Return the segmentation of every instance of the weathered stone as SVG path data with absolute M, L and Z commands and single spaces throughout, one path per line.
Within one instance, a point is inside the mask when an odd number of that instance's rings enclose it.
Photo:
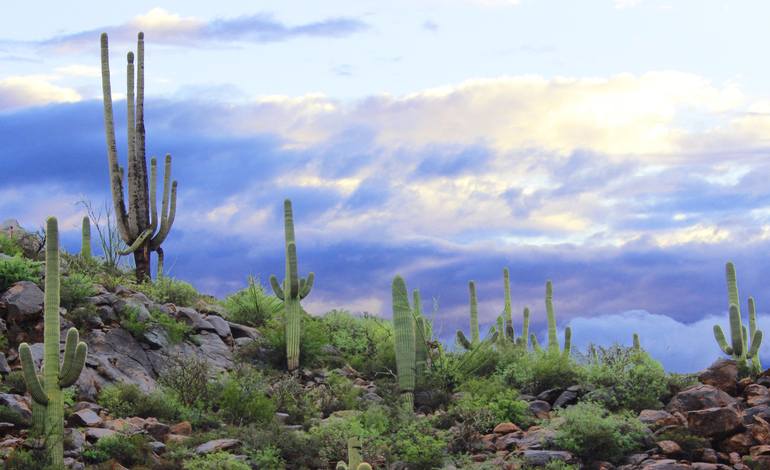
M 504 422 L 499 424 L 494 428 L 493 432 L 499 434 L 507 434 L 522 431 L 516 424 L 509 422 Z
M 15 412 L 25 421 L 29 421 L 31 418 L 31 411 L 29 401 L 25 396 L 5 393 L 0 393 L 0 405 L 3 405 Z
M 713 449 L 709 448 L 705 448 L 701 453 L 700 459 L 704 462 L 711 463 L 717 463 L 718 459 L 717 452 Z
M 666 408 L 667 411 L 672 412 L 676 411 L 683 412 L 702 410 L 707 408 L 724 407 L 737 404 L 736 399 L 725 392 L 713 386 L 709 385 L 700 384 L 691 387 L 679 393 L 673 397 Z
M 567 389 L 559 395 L 553 404 L 553 408 L 560 408 L 568 406 L 577 403 L 578 397 L 578 391 L 574 390 Z
M 11 371 L 4 353 L 0 352 L 0 374 L 9 374 Z
M 78 452 L 81 452 L 85 444 L 86 439 L 84 434 L 77 429 L 73 428 L 66 428 L 65 431 L 64 442 L 66 450 L 70 450 Z
M 537 399 L 545 401 L 552 405 L 561 394 L 565 390 L 561 388 L 552 388 L 554 389 L 549 389 L 542 392 L 537 395 Z
M 561 461 L 567 463 L 573 462 L 575 460 L 573 455 L 569 452 L 565 451 L 543 450 L 524 450 L 517 454 L 527 465 L 538 467 L 544 466 L 552 461 Z
M 223 339 L 232 336 L 231 330 L 228 322 L 219 316 L 214 315 L 210 315 L 205 318 L 214 328 L 217 334 Z
M 731 407 L 714 407 L 688 412 L 687 416 L 689 429 L 696 434 L 703 436 L 715 436 L 733 433 L 741 427 L 742 422 L 740 413 Z
M 74 426 L 99 427 L 103 421 L 101 417 L 93 411 L 89 409 L 82 409 L 75 412 L 71 415 L 69 419 L 69 423 Z
M 662 453 L 668 456 L 675 456 L 681 454 L 682 450 L 680 446 L 677 442 L 670 440 L 663 440 L 663 441 L 656 442 Z
M 699 374 L 698 378 L 701 383 L 713 386 L 731 395 L 735 395 L 737 391 L 738 369 L 736 361 L 729 359 L 720 358 L 705 370 Z
M 92 428 L 86 428 L 85 432 L 85 436 L 88 441 L 93 442 L 97 441 L 105 437 L 112 436 L 118 433 L 111 429 L 100 428 L 96 428 L 90 427 Z
M 638 419 L 643 423 L 653 429 L 671 425 L 676 425 L 680 424 L 678 419 L 673 415 L 664 410 L 642 410 L 639 415 Z
M 141 323 L 149 322 L 150 318 L 150 314 L 144 302 L 135 298 L 132 297 L 124 299 L 119 299 L 113 306 L 115 311 L 122 316 L 126 315 L 128 310 L 131 310 L 136 316 L 136 320 Z
M 765 420 L 770 420 L 770 406 L 766 405 L 760 405 L 758 406 L 750 407 L 743 410 L 743 421 L 744 425 L 754 424 L 755 420 L 754 417 L 756 416 Z
M 530 411 L 536 418 L 541 419 L 548 419 L 550 415 L 551 405 L 547 401 L 541 400 L 536 400 L 529 402 L 528 407 Z
M 749 384 L 744 390 L 744 394 L 747 406 L 751 407 L 770 404 L 770 392 L 765 386 L 757 384 Z
M 166 435 L 164 441 L 167 444 L 175 444 L 182 443 L 191 438 L 187 435 L 175 434 L 171 433 Z
M 178 307 L 177 310 L 178 317 L 183 320 L 197 332 L 202 331 L 216 331 L 216 328 L 208 320 L 204 319 L 202 315 L 192 308 L 182 307 Z
M 166 435 L 170 433 L 170 427 L 166 424 L 160 422 L 155 418 L 147 418 L 144 427 L 145 431 L 150 435 L 157 440 L 162 441 Z
M 747 431 L 733 435 L 719 442 L 717 446 L 720 451 L 731 453 L 745 454 L 749 452 L 749 448 L 757 444 L 754 440 L 750 432 Z
M 227 321 L 231 331 L 233 338 L 244 338 L 257 339 L 261 336 L 258 330 L 254 328 L 248 326 L 235 323 Z
M 171 434 L 175 434 L 179 435 L 190 436 L 192 433 L 192 429 L 191 424 L 187 421 L 183 421 L 178 423 L 171 426 L 169 430 Z
M 690 470 L 691 466 L 687 464 L 677 462 L 676 460 L 670 459 L 662 459 L 646 465 L 643 465 L 642 468 L 646 470 Z
M 36 284 L 30 281 L 20 281 L 15 283 L 0 296 L 0 311 L 5 311 L 9 321 L 17 323 L 27 321 L 39 319 L 41 317 L 44 299 L 44 293 Z
M 623 461 L 626 464 L 634 466 L 638 465 L 642 462 L 649 458 L 649 453 L 638 453 L 636 454 L 632 454 L 625 457 Z
M 161 442 L 157 441 L 149 441 L 148 445 L 152 451 L 156 454 L 160 454 L 164 453 L 166 449 L 166 445 Z
M 200 455 L 219 451 L 223 451 L 239 447 L 241 445 L 241 441 L 236 439 L 223 438 L 206 442 L 196 447 L 194 450 L 195 453 Z
M 162 326 L 158 325 L 153 325 L 145 331 L 142 336 L 144 341 L 145 342 L 150 345 L 151 348 L 156 349 L 160 349 L 168 347 L 170 343 L 167 332 Z

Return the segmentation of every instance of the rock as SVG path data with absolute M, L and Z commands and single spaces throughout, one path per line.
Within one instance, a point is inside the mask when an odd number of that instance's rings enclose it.
M 668 456 L 675 456 L 682 453 L 682 449 L 678 443 L 674 441 L 670 440 L 663 440 L 663 441 L 656 442 L 662 453 Z
M 214 329 L 219 336 L 224 339 L 232 336 L 231 330 L 228 322 L 219 316 L 209 315 L 206 319 L 214 328 Z
M 257 329 L 247 326 L 231 322 L 228 321 L 228 326 L 230 327 L 233 338 L 242 338 L 259 339 L 261 336 Z
M 165 438 L 166 435 L 170 433 L 170 427 L 167 425 L 158 421 L 156 418 L 147 418 L 144 428 L 146 432 L 156 440 L 161 441 Z
M 562 408 L 577 403 L 578 399 L 578 390 L 572 390 L 568 389 L 561 393 L 558 397 L 553 404 L 553 408 Z
M 679 393 L 673 397 L 665 409 L 670 412 L 678 411 L 684 413 L 690 411 L 700 410 L 708 408 L 723 407 L 737 404 L 736 399 L 725 392 L 713 386 L 709 385 L 700 384 L 691 387 Z
M 118 433 L 111 429 L 88 427 L 85 431 L 85 436 L 87 440 L 91 442 L 95 442 L 105 437 L 112 436 Z
M 742 421 L 740 413 L 731 407 L 714 407 L 687 412 L 688 426 L 691 431 L 702 436 L 716 436 L 729 434 L 734 432 L 741 427 Z
M 761 455 L 770 455 L 770 445 L 766 444 L 762 444 L 764 445 L 759 445 L 751 447 L 749 452 L 752 457 L 755 457 Z
M 718 462 L 718 458 L 717 454 L 715 450 L 710 448 L 707 448 L 702 451 L 700 459 L 704 462 L 711 463 L 716 463 Z
M 0 422 L 0 435 L 3 435 L 8 433 L 16 426 L 12 423 L 4 422 Z
M 170 433 L 172 434 L 169 434 L 165 436 L 164 442 L 167 444 L 175 444 L 182 443 L 191 438 L 189 437 L 191 436 Z
M 115 311 L 111 306 L 105 305 L 101 305 L 96 308 L 97 313 L 104 323 L 113 323 L 118 321 L 118 317 Z
M 153 325 L 144 332 L 143 337 L 144 341 L 149 344 L 151 348 L 156 349 L 160 349 L 168 347 L 170 343 L 167 332 L 162 326 L 158 325 Z
M 497 434 L 508 434 L 516 432 L 520 432 L 521 430 L 516 424 L 509 422 L 499 423 L 494 429 L 493 432 Z
M 564 451 L 542 450 L 525 450 L 516 454 L 528 465 L 539 467 L 544 466 L 552 461 L 561 461 L 567 463 L 574 461 L 574 457 L 570 452 Z
M 150 319 L 150 314 L 144 302 L 133 297 L 130 297 L 126 299 L 120 299 L 114 303 L 114 310 L 123 317 L 130 308 L 136 315 L 136 320 L 141 323 L 147 323 Z
M 731 395 L 735 395 L 737 391 L 738 369 L 736 361 L 729 359 L 720 358 L 705 370 L 699 374 L 698 378 L 701 383 L 713 386 Z
M 643 423 L 654 430 L 663 426 L 676 425 L 680 424 L 678 419 L 673 415 L 663 410 L 642 410 L 639 415 L 638 419 Z
M 231 449 L 236 448 L 241 445 L 241 441 L 236 439 L 223 438 L 206 442 L 198 446 L 194 449 L 194 453 L 199 455 L 206 454 L 219 451 L 223 451 Z
M 36 284 L 30 281 L 19 281 L 14 284 L 0 296 L 0 311 L 5 311 L 8 320 L 16 323 L 39 319 L 42 313 L 44 298 L 44 293 Z
M 0 374 L 1 374 L 5 375 L 10 373 L 11 371 L 4 353 L 0 352 Z
M 106 331 L 95 330 L 88 333 L 84 339 L 89 348 L 87 365 L 95 368 L 97 375 L 89 375 L 84 371 L 78 381 L 78 386 L 91 380 L 96 382 L 97 389 L 103 385 L 118 382 L 134 383 L 145 392 L 153 391 L 156 387 L 155 378 L 156 374 L 153 365 L 141 344 L 125 330 L 121 328 L 114 328 Z
M 69 421 L 70 425 L 77 426 L 95 427 L 99 427 L 103 421 L 101 417 L 93 411 L 89 409 L 82 409 L 75 412 L 70 416 Z
M 187 421 L 183 421 L 169 427 L 170 434 L 174 434 L 186 436 L 190 436 L 192 433 L 192 429 L 191 424 Z
M 21 395 L 4 393 L 0 393 L 0 405 L 4 405 L 19 415 L 23 420 L 28 422 L 32 416 L 29 402 L 27 398 Z
M 758 443 L 754 440 L 750 432 L 746 431 L 746 432 L 735 434 L 719 442 L 717 448 L 723 452 L 745 454 L 749 452 L 749 448 Z
M 517 443 L 519 449 L 541 449 L 551 447 L 554 443 L 556 434 L 555 430 L 538 426 L 531 426 L 526 433 Z
M 164 453 L 166 449 L 166 445 L 161 442 L 157 441 L 152 441 L 148 443 L 148 445 L 155 454 L 160 454 Z
M 528 407 L 530 411 L 537 419 L 548 419 L 551 406 L 547 401 L 539 400 L 536 400 L 529 402 Z
M 202 315 L 195 310 L 187 307 L 178 307 L 177 310 L 178 317 L 179 317 L 192 327 L 194 332 L 207 331 L 216 331 L 216 328 L 208 320 L 204 319 Z
M 765 420 L 770 420 L 770 406 L 766 405 L 761 405 L 757 406 L 748 408 L 743 411 L 743 421 L 745 425 L 753 424 L 755 421 L 755 416 Z
M 747 386 L 743 392 L 746 399 L 747 406 L 751 407 L 770 404 L 770 392 L 765 386 L 753 383 Z
M 625 457 L 623 463 L 634 466 L 638 465 L 642 462 L 649 458 L 649 454 L 645 453 L 639 453 L 633 454 Z
M 720 466 L 714 463 L 698 462 L 693 462 L 692 465 L 692 469 L 695 470 L 719 470 Z
M 646 470 L 690 470 L 692 466 L 683 463 L 679 463 L 675 460 L 671 459 L 664 459 L 655 461 L 647 465 L 643 465 L 642 468 Z
M 552 388 L 554 389 L 549 389 L 542 392 L 537 395 L 537 399 L 548 402 L 549 404 L 553 404 L 558 397 L 560 396 L 564 389 L 558 388 Z
M 85 469 L 85 465 L 74 458 L 72 457 L 65 457 L 63 460 L 64 466 L 66 469 L 71 470 L 81 470 Z
M 375 403 L 379 403 L 383 401 L 384 399 L 380 396 L 374 392 L 369 391 L 365 393 L 361 396 L 361 400 L 375 402 Z
M 84 446 L 86 441 L 86 437 L 82 432 L 77 429 L 73 428 L 65 428 L 64 441 L 65 449 L 77 452 L 77 453 L 81 452 Z
M 120 300 L 117 295 L 107 292 L 103 292 L 95 296 L 87 297 L 83 300 L 87 303 L 97 306 L 110 306 L 116 303 Z
M 243 347 L 248 346 L 254 343 L 255 340 L 248 337 L 242 337 L 238 338 L 235 338 L 234 341 L 235 346 L 240 348 Z
M 144 418 L 136 417 L 129 417 L 127 418 L 118 418 L 105 421 L 104 426 L 105 428 L 124 433 L 132 434 L 136 434 L 140 432 L 144 429 L 146 421 Z
M 97 413 L 101 411 L 103 409 L 100 405 L 86 401 L 81 401 L 76 403 L 74 408 L 77 411 L 85 409 L 89 409 Z

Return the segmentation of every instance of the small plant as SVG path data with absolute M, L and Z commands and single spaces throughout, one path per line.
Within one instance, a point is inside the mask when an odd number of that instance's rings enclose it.
M 21 426 L 22 425 L 27 425 L 29 424 L 19 413 L 12 409 L 4 405 L 0 405 L 0 422 L 6 422 Z
M 209 384 L 210 367 L 208 361 L 193 355 L 189 356 L 178 355 L 170 358 L 164 365 L 164 371 L 158 379 L 160 384 L 173 391 L 182 403 L 188 407 L 210 401 L 211 390 Z
M 23 449 L 15 449 L 6 456 L 4 470 L 45 470 L 45 456 L 40 453 Z
M 140 434 L 136 434 L 130 436 L 114 435 L 101 438 L 94 446 L 98 456 L 107 456 L 118 461 L 122 464 L 131 466 L 143 463 L 147 460 L 150 453 L 146 438 Z
M 86 298 L 96 294 L 96 290 L 93 285 L 93 279 L 88 275 L 80 273 L 72 273 L 68 276 L 61 279 L 61 305 L 69 310 L 82 304 Z
M 193 328 L 183 321 L 174 318 L 156 309 L 151 309 L 150 314 L 151 322 L 161 326 L 166 332 L 170 344 L 178 344 L 191 335 Z
M 10 372 L 8 375 L 6 375 L 2 383 L 2 388 L 10 393 L 18 394 L 22 394 L 26 393 L 26 385 L 24 381 L 23 372 L 18 370 Z
M 148 331 L 148 323 L 139 320 L 139 311 L 137 307 L 133 306 L 127 306 L 122 313 L 122 318 L 120 322 L 121 326 L 136 338 L 140 338 Z
M 281 470 L 286 468 L 286 461 L 282 458 L 280 450 L 273 445 L 269 445 L 250 454 L 251 460 L 256 464 L 258 469 L 273 470 Z
M 500 360 L 501 365 L 499 369 L 502 376 L 508 384 L 525 393 L 536 394 L 551 388 L 563 388 L 573 385 L 578 382 L 580 372 L 578 366 L 567 356 L 558 351 L 546 350 L 535 350 L 528 354 L 518 350 L 507 351 L 504 358 Z
M 612 414 L 600 405 L 590 402 L 582 402 L 558 412 L 559 416 L 564 419 L 561 423 L 556 425 L 556 433 L 555 442 L 558 447 L 572 452 L 586 461 L 599 460 L 605 460 L 616 462 L 625 455 L 641 447 L 645 434 L 645 427 L 636 417 L 628 413 Z
M 158 390 L 148 394 L 144 392 L 135 384 L 119 383 L 102 388 L 97 400 L 100 405 L 108 409 L 114 417 L 128 417 L 132 416 L 147 417 L 155 417 L 160 420 L 171 421 L 178 419 L 184 410 L 182 404 L 177 401 L 175 397 Z
M 7 290 L 13 283 L 21 281 L 31 281 L 36 283 L 40 281 L 40 268 L 43 263 L 29 260 L 18 255 L 8 258 L 0 258 L 0 291 Z
M 220 451 L 205 455 L 194 457 L 183 464 L 184 470 L 249 470 L 252 468 L 245 463 L 237 459 L 232 455 L 226 452 Z M 259 468 L 272 468 L 260 466 Z
M 11 256 L 21 256 L 23 253 L 23 251 L 17 240 L 13 239 L 9 237 L 4 233 L 0 233 L 0 253 L 2 253 Z
M 265 424 L 271 422 L 276 412 L 276 405 L 267 395 L 267 384 L 261 374 L 251 369 L 242 369 L 224 378 L 218 400 L 219 410 L 224 420 L 234 425 L 255 424 Z
M 162 277 L 154 281 L 140 284 L 136 286 L 137 290 L 143 293 L 156 302 L 161 304 L 170 303 L 179 306 L 188 307 L 193 306 L 200 296 L 196 289 L 189 283 L 169 277 Z
M 248 287 L 227 297 L 224 304 L 227 312 L 227 317 L 234 322 L 258 327 L 263 325 L 270 320 L 279 314 L 283 306 L 282 302 L 275 296 L 267 295 L 259 281 L 251 275 L 248 280 Z

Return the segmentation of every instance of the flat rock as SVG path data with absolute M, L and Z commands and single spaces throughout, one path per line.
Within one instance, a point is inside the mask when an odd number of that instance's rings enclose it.
M 217 334 L 223 339 L 232 336 L 231 330 L 228 322 L 219 316 L 214 315 L 210 315 L 205 318 L 214 328 Z
M 745 388 L 743 393 L 746 400 L 747 406 L 751 407 L 770 404 L 770 392 L 767 387 L 754 383 L 749 385 Z
M 678 425 L 679 423 L 678 419 L 673 415 L 664 410 L 642 410 L 637 418 L 643 423 L 654 430 L 655 429 L 665 426 L 674 425 Z
M 227 450 L 235 448 L 241 445 L 241 441 L 236 439 L 223 438 L 209 441 L 198 446 L 194 449 L 195 453 L 200 455 L 214 452 Z
M 542 467 L 552 461 L 561 461 L 567 463 L 574 461 L 574 457 L 570 452 L 564 451 L 542 450 L 525 450 L 516 454 L 523 459 L 526 464 L 537 467 Z
M 665 440 L 657 442 L 657 444 L 663 454 L 668 455 L 676 455 L 681 453 L 682 449 L 678 443 L 674 441 L 670 440 Z
M 690 411 L 700 410 L 708 408 L 723 407 L 737 404 L 737 400 L 725 392 L 711 385 L 700 384 L 688 388 L 674 396 L 665 409 L 670 412 L 678 411 L 683 413 Z
M 521 430 L 516 424 L 509 422 L 504 422 L 499 424 L 494 428 L 493 432 L 497 434 L 508 434 L 521 431 Z
M 103 420 L 97 413 L 90 409 L 82 409 L 75 412 L 71 415 L 69 420 L 70 424 L 75 426 L 98 427 L 102 424 Z
M 117 432 L 111 429 L 99 428 L 95 428 L 91 427 L 85 429 L 85 436 L 88 441 L 93 442 L 100 440 L 102 438 L 115 435 Z
M 242 338 L 257 339 L 261 336 L 258 330 L 252 327 L 231 322 L 227 321 L 231 331 L 234 338 Z
M 689 412 L 687 414 L 688 428 L 694 433 L 703 436 L 711 436 L 724 435 L 732 433 L 739 429 L 742 425 L 742 421 L 740 413 L 732 407 L 713 407 Z
M 189 325 L 197 332 L 202 331 L 216 331 L 216 328 L 198 312 L 192 308 L 184 307 L 177 307 L 177 315 Z
M 0 296 L 0 311 L 4 310 L 7 315 L 7 319 L 14 322 L 20 322 L 39 319 L 37 318 L 41 317 L 44 300 L 44 293 L 36 284 L 30 281 L 20 281 L 15 283 Z
M 6 393 L 0 393 L 0 405 L 4 405 L 19 415 L 23 420 L 28 421 L 30 420 L 32 416 L 29 401 L 25 396 Z

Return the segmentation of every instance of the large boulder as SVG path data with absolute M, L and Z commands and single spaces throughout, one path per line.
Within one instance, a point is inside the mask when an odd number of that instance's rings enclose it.
M 738 369 L 736 361 L 729 359 L 721 358 L 717 360 L 705 370 L 699 374 L 698 378 L 701 383 L 713 386 L 731 395 L 735 395 L 737 391 Z
M 713 436 L 728 435 L 734 433 L 742 427 L 742 416 L 734 407 L 713 407 L 694 411 L 687 412 L 688 428 L 694 433 L 703 436 Z
M 678 411 L 684 413 L 691 411 L 717 407 L 734 406 L 737 404 L 737 400 L 725 392 L 711 385 L 699 384 L 688 388 L 674 396 L 665 409 L 672 413 Z
M 15 283 L 7 290 L 3 294 L 0 298 L 0 311 L 5 311 L 8 320 L 12 322 L 18 323 L 31 320 L 36 320 L 40 318 L 43 309 L 44 295 L 43 291 L 34 283 L 29 281 L 20 281 Z

